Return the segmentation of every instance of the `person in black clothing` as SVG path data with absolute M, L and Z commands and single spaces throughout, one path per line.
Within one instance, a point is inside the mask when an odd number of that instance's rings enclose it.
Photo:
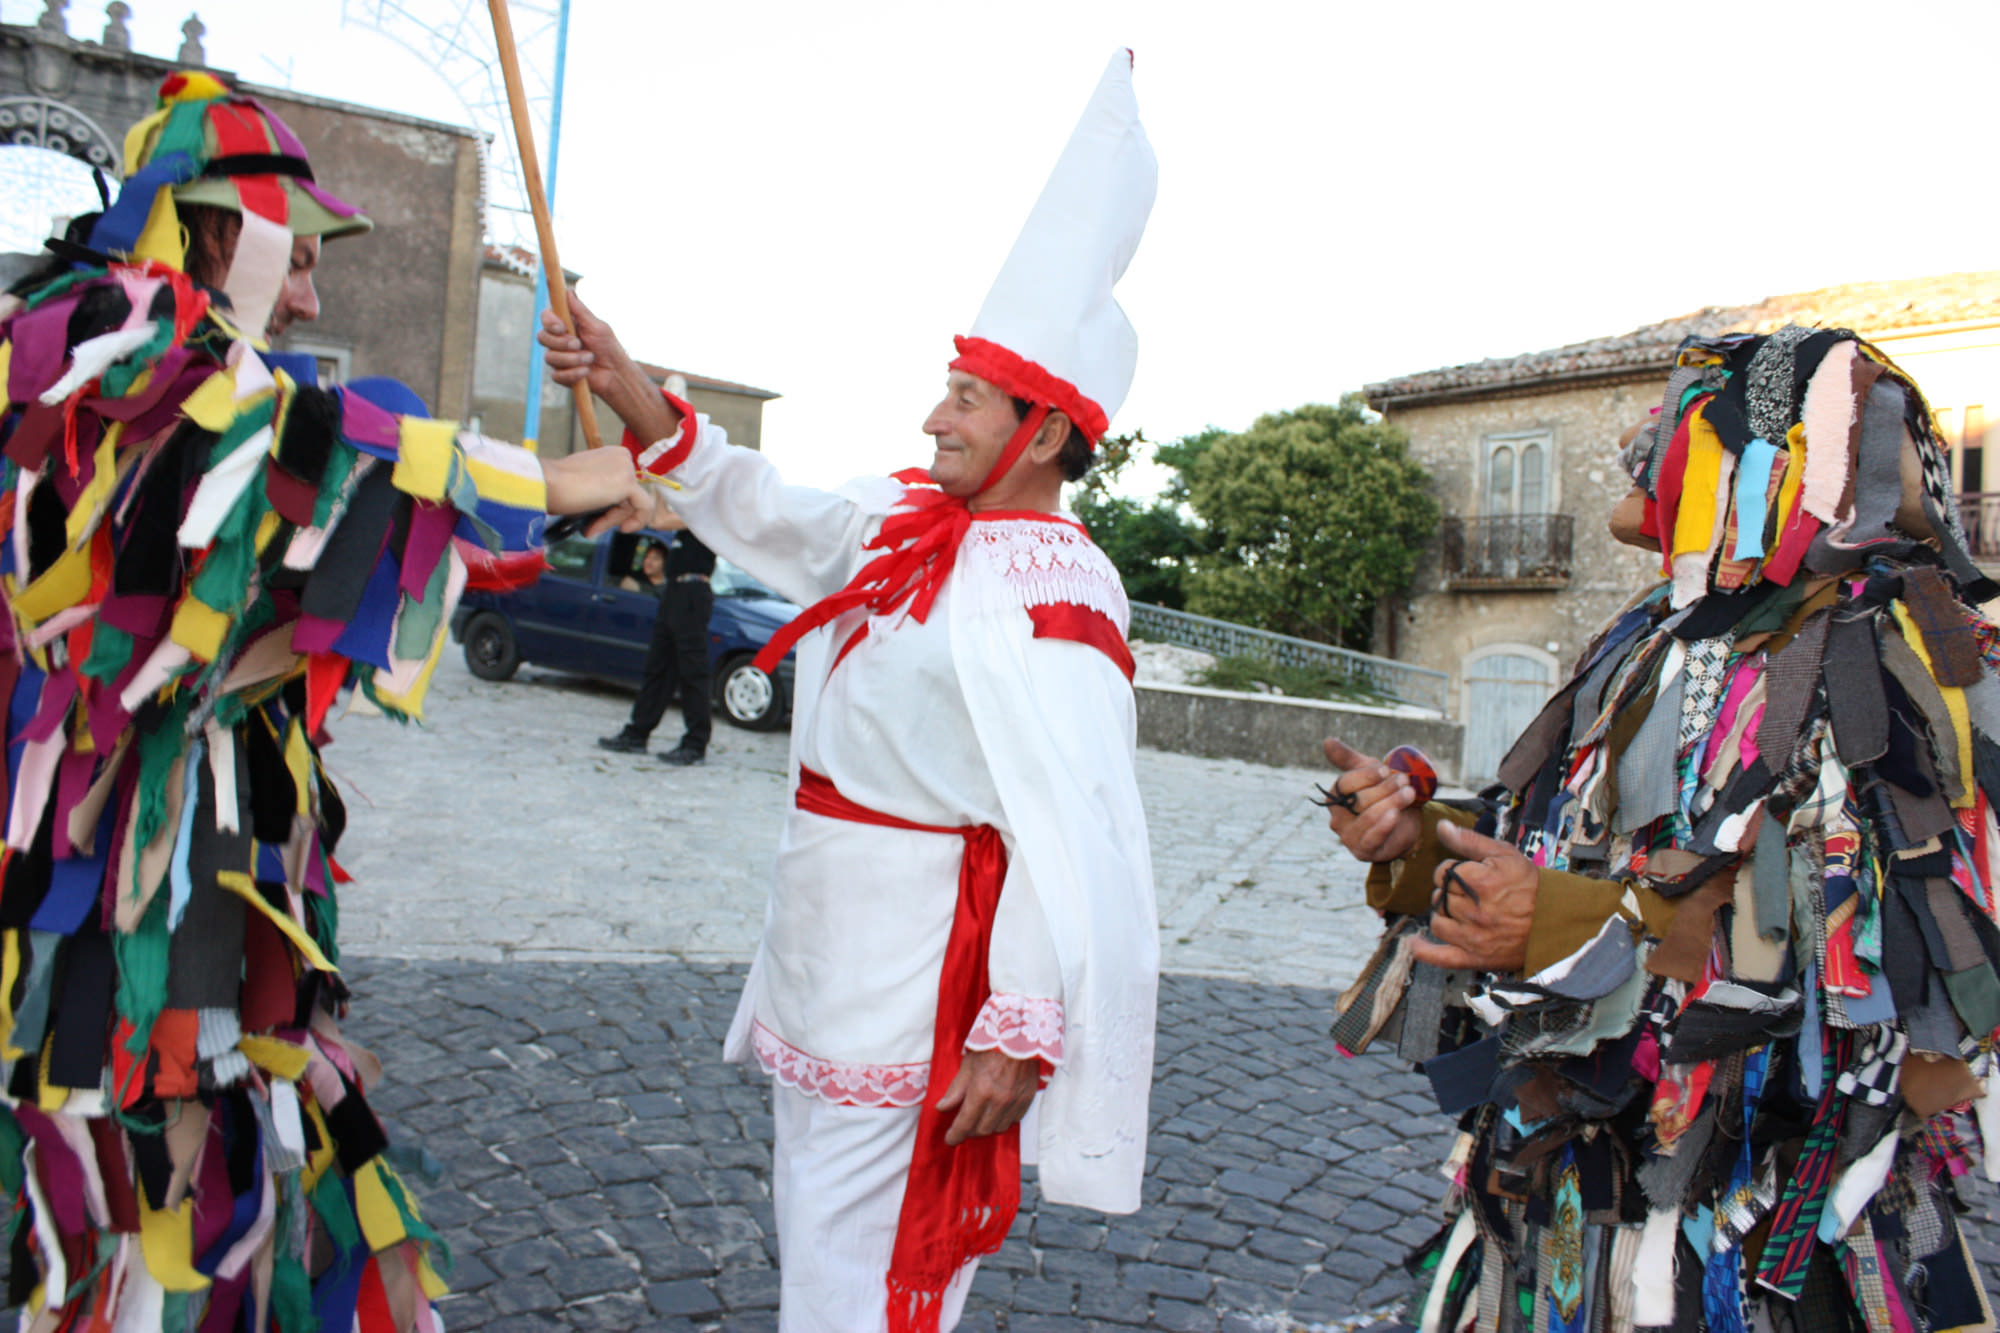
M 599 739 L 599 747 L 619 753 L 643 753 L 670 700 L 678 690 L 684 732 L 676 747 L 657 756 L 672 766 L 690 766 L 703 762 L 711 733 L 711 676 L 708 652 L 708 627 L 713 605 L 712 577 L 716 556 L 691 533 L 681 529 L 666 554 L 665 580 L 655 588 L 661 600 L 645 662 L 643 681 L 628 722 L 619 734 Z

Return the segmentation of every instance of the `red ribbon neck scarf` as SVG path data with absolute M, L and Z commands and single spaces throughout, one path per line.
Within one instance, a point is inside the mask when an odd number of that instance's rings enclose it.
M 843 589 L 817 602 L 779 630 L 758 654 L 753 665 L 769 674 L 801 638 L 853 608 L 866 607 L 874 614 L 888 615 L 907 603 L 912 619 L 924 623 L 952 569 L 961 543 L 973 520 L 968 499 L 950 496 L 927 486 L 928 473 L 914 468 L 895 473 L 895 479 L 907 485 L 901 508 L 891 514 L 864 550 L 884 552 L 864 566 Z M 982 494 L 1012 469 L 1051 411 L 1046 405 L 1037 405 L 1024 417 L 976 494 Z
M 841 794 L 826 777 L 803 768 L 795 802 L 800 811 L 875 826 L 959 836 L 964 839 L 956 908 L 940 976 L 931 1065 L 887 1279 L 889 1333 L 937 1333 L 946 1289 L 969 1261 L 1000 1249 L 1017 1213 L 1020 1194 L 1019 1124 L 999 1133 L 972 1138 L 952 1148 L 944 1140 L 951 1119 L 936 1106 L 961 1066 L 966 1038 L 990 994 L 987 959 L 1008 857 L 1000 833 L 990 825 L 945 826 L 919 824 L 863 807 Z

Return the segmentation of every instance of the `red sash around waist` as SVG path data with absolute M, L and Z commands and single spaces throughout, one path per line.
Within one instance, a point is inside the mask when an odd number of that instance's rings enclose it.
M 998 830 L 990 825 L 949 826 L 920 824 L 866 808 L 843 796 L 826 777 L 804 768 L 794 802 L 801 811 L 856 823 L 961 837 L 964 841 L 956 908 L 940 978 L 931 1063 L 888 1276 L 890 1333 L 935 1333 L 939 1326 L 943 1295 L 952 1278 L 972 1259 L 999 1250 L 1019 1209 L 1020 1153 L 1018 1124 L 998 1134 L 971 1138 L 954 1148 L 944 1142 L 950 1120 L 936 1108 L 962 1063 L 964 1043 L 989 994 L 988 957 L 996 911 L 1007 866 L 1006 850 Z

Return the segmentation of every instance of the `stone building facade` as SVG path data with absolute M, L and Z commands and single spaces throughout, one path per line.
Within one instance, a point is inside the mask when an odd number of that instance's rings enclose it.
M 209 71 L 269 105 L 307 144 L 317 178 L 336 194 L 362 207 L 377 224 L 372 233 L 327 244 L 316 277 L 323 310 L 315 322 L 297 325 L 282 347 L 315 354 L 330 379 L 385 375 L 405 381 L 439 415 L 462 417 L 470 410 L 478 285 L 482 250 L 481 139 L 473 130 L 251 84 L 225 71 Z M 52 6 L 35 25 L 0 25 L 0 144 L 68 156 L 117 177 L 126 128 L 154 110 L 161 80 L 179 68 L 205 66 L 199 19 L 190 19 L 181 53 L 172 61 L 132 50 L 115 17 L 96 41 L 69 35 L 60 6 Z M 54 137 L 45 130 L 59 118 L 68 131 Z
M 526 406 L 537 256 L 517 248 L 488 246 L 479 292 L 479 339 L 472 405 L 485 434 L 499 438 L 521 439 Z M 685 383 L 687 401 L 727 430 L 732 443 L 760 449 L 763 404 L 781 395 L 773 391 L 641 361 L 641 369 L 663 387 L 675 375 Z M 569 392 L 544 376 L 537 448 L 544 456 L 561 456 L 585 445 Z M 596 405 L 602 431 L 616 431 L 616 420 L 600 399 Z M 570 282 L 578 283 L 578 275 L 569 273 Z
M 482 187 L 484 136 L 472 129 L 251 84 L 212 67 L 209 72 L 268 104 L 306 142 L 318 181 L 370 214 L 375 230 L 325 245 L 315 281 L 322 301 L 319 319 L 293 326 L 278 347 L 314 355 L 328 381 L 387 375 L 407 383 L 438 416 L 478 420 L 487 435 L 522 440 L 536 259 L 532 253 L 486 245 Z M 51 4 L 35 25 L 0 25 L 0 152 L 40 152 L 82 164 L 84 185 L 46 201 L 26 235 L 39 238 L 50 223 L 96 206 L 87 168 L 117 177 L 125 129 L 154 110 L 160 82 L 178 68 L 206 66 L 199 18 L 184 24 L 185 44 L 173 61 L 134 51 L 122 17 L 113 14 L 96 40 L 70 34 L 62 4 Z M 776 393 L 711 377 L 685 374 L 693 404 L 729 428 L 732 441 L 759 447 L 762 407 Z M 568 392 L 546 382 L 539 440 L 544 452 L 566 453 L 582 444 Z M 0 256 L 0 278 L 26 268 L 33 256 Z M 36 202 L 0 198 L 0 205 L 35 214 Z M 671 372 L 648 366 L 661 382 Z M 14 179 L 0 171 L 0 189 Z
M 1666 372 L 1682 339 L 1736 330 L 1763 332 L 1790 322 L 1850 327 L 1870 338 L 1923 385 L 1956 456 L 1964 516 L 1979 555 L 2000 557 L 2000 435 L 1985 449 L 1988 414 L 2000 414 L 2000 271 L 1847 286 L 1771 298 L 1752 306 L 1709 308 L 1620 335 L 1530 354 L 1435 370 L 1366 386 L 1367 401 L 1410 434 L 1412 456 L 1431 470 L 1443 517 L 1439 538 L 1425 554 L 1409 597 L 1378 614 L 1376 647 L 1392 657 L 1451 673 L 1453 712 L 1465 725 L 1464 779 L 1489 778 L 1506 748 L 1562 680 L 1593 633 L 1632 595 L 1658 578 L 1658 555 L 1621 546 L 1610 537 L 1604 519 L 1629 485 L 1616 460 L 1618 436 L 1658 406 Z

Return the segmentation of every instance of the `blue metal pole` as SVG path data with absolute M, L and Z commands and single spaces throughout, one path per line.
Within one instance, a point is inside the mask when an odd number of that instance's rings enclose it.
M 524 444 L 532 453 L 537 447 L 541 414 L 544 362 L 540 346 L 534 341 L 549 303 L 548 275 L 538 261 L 530 335 L 530 356 L 523 426 Z M 547 202 L 552 214 L 556 195 L 565 77 L 569 0 L 560 0 L 548 144 L 546 182 Z

